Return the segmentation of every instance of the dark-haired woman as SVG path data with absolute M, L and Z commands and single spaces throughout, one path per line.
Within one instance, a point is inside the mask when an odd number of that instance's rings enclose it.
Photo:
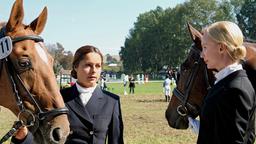
M 119 96 L 118 96 L 106 91 L 104 91 L 97 85 L 97 81 L 99 80 L 102 68 L 103 62 L 103 57 L 100 51 L 96 47 L 86 45 L 81 47 L 76 51 L 73 62 L 73 66 L 71 75 L 78 80 L 73 86 L 60 90 L 66 105 L 69 110 L 68 118 L 69 118 L 71 132 L 67 139 L 66 144 L 105 144 L 106 142 L 109 144 L 123 144 L 123 125 L 120 104 Z M 28 135 L 25 140 L 18 141 L 21 139 L 24 139 L 24 133 L 20 132 L 11 140 L 15 143 L 24 142 L 22 143 L 30 143 L 31 135 Z

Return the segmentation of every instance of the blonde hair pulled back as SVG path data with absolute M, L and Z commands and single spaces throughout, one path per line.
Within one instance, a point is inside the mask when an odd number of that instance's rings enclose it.
M 227 51 L 233 61 L 238 61 L 244 59 L 244 58 L 246 54 L 246 49 L 243 45 L 243 38 L 244 40 L 243 34 L 240 28 L 235 23 L 227 21 L 221 21 L 214 23 L 208 27 L 204 30 L 204 34 L 206 32 L 213 40 L 219 43 L 221 43 L 227 46 Z

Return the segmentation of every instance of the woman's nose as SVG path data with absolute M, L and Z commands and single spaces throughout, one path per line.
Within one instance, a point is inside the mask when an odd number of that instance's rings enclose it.
M 96 66 L 93 66 L 93 71 L 96 72 L 97 70 Z
M 93 71 L 91 72 L 97 72 L 98 70 L 97 66 L 92 66 L 91 70 Z

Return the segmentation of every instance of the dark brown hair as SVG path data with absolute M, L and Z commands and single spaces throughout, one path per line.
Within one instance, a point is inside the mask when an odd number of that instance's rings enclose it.
M 93 46 L 87 45 L 85 46 L 83 46 L 78 49 L 77 50 L 75 53 L 72 64 L 72 68 L 71 75 L 73 78 L 77 79 L 77 71 L 76 73 L 75 69 L 79 64 L 81 60 L 85 57 L 85 55 L 92 52 L 97 53 L 100 55 L 101 59 L 101 66 L 103 63 L 103 56 L 99 49 Z

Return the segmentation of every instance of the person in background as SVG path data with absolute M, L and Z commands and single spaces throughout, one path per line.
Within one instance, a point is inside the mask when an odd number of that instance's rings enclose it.
M 135 84 L 135 80 L 132 74 L 130 78 L 129 77 L 129 82 L 130 94 L 134 94 Z
M 166 102 L 170 101 L 170 93 L 171 89 L 170 84 L 171 86 L 171 80 L 169 79 L 169 75 L 166 75 L 166 77 L 163 83 L 163 87 L 165 96 L 165 100 Z
M 123 83 L 124 91 L 124 95 L 127 95 L 126 88 L 128 84 L 129 80 L 129 76 L 125 74 L 124 73 Z
M 106 90 L 107 88 L 106 81 L 106 77 L 105 79 L 104 75 L 101 75 L 100 80 L 100 86 L 102 90 Z
M 100 51 L 96 47 L 87 45 L 79 48 L 76 52 L 74 57 L 72 70 L 71 74 L 73 78 L 77 79 L 76 83 L 71 87 L 60 90 L 66 105 L 69 110 L 68 118 L 69 118 L 71 132 L 67 139 L 66 144 L 105 144 L 106 142 L 109 144 L 123 144 L 123 124 L 121 112 L 119 96 L 106 91 L 101 90 L 101 88 L 97 86 L 97 81 L 99 80 L 102 68 L 103 62 L 103 57 Z M 32 140 L 32 134 L 28 135 L 27 129 L 23 126 L 12 139 L 13 144 L 20 143 L 29 144 L 33 143 Z
M 215 69 L 218 71 L 215 75 L 216 79 L 214 86 L 210 90 L 205 98 L 201 108 L 199 132 L 197 143 L 200 144 L 225 144 L 229 143 L 236 144 L 253 144 L 255 140 L 255 116 L 256 98 L 254 89 L 239 61 L 244 58 L 246 54 L 246 50 L 243 44 L 243 35 L 239 27 L 234 23 L 227 21 L 221 21 L 212 24 L 203 30 L 202 45 L 203 50 L 201 56 L 207 65 L 207 69 Z M 190 123 L 193 123 L 194 120 L 190 118 Z
M 172 77 L 171 79 L 170 86 L 170 92 L 172 95 L 172 93 L 176 86 L 176 82 L 175 78 Z M 171 94 L 170 96 L 172 96 Z
M 71 87 L 72 86 L 76 83 L 71 81 L 71 82 L 69 83 Z

